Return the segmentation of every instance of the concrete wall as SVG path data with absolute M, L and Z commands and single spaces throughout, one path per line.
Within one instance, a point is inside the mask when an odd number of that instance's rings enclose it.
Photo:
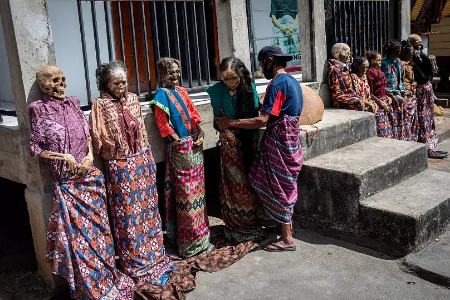
M 6 52 L 5 39 L 3 31 L 3 27 L 1 15 L 0 16 L 0 109 L 5 110 L 15 110 L 15 105 L 12 94 L 12 89 L 10 77 L 9 68 Z
M 216 0 L 216 11 L 218 27 L 218 38 L 220 60 L 225 57 L 232 56 L 238 57 L 244 62 L 248 69 L 251 69 L 249 39 L 247 21 L 246 4 L 246 0 Z
M 28 103 L 40 97 L 40 91 L 35 81 L 35 71 L 45 63 L 55 64 L 52 38 L 45 0 L 12 0 L 10 1 L 0 1 L 0 12 L 3 24 L 11 83 L 13 99 L 15 100 L 18 124 L 18 128 L 14 130 L 1 128 L 0 133 L 2 162 L 1 175 L 26 184 L 25 197 L 29 214 L 38 267 L 42 276 L 49 284 L 53 284 L 49 263 L 45 260 L 46 238 L 46 227 L 52 201 L 52 193 L 48 178 L 48 174 L 35 158 L 31 158 L 29 152 L 29 124 L 27 107 Z

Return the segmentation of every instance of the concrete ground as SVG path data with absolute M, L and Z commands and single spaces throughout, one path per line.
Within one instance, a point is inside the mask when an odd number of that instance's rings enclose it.
M 307 230 L 297 229 L 296 239 L 297 251 L 293 252 L 271 253 L 262 250 L 251 253 L 230 267 L 217 273 L 198 273 L 197 287 L 193 292 L 189 293 L 187 299 L 225 299 L 229 300 L 262 299 L 408 299 L 450 299 L 450 290 L 434 284 L 402 271 L 398 260 L 392 260 L 387 256 L 378 253 L 355 245 L 318 234 Z
M 325 299 L 450 299 L 450 289 L 446 288 L 450 280 L 449 268 L 450 264 L 450 240 L 448 231 L 422 251 L 399 260 L 395 260 L 386 255 L 336 239 L 303 229 L 297 229 L 296 239 L 297 251 L 293 252 L 271 253 L 260 250 L 249 254 L 229 268 L 216 273 L 198 273 L 197 289 L 188 294 L 187 300 L 218 299 L 236 300 L 255 299 L 312 299 L 316 300 Z M 438 149 L 450 151 L 450 142 L 448 129 L 443 120 L 439 120 L 438 129 L 442 141 Z M 429 160 L 429 168 L 450 173 L 450 158 L 442 160 Z M 450 110 L 446 108 L 446 115 L 448 118 Z

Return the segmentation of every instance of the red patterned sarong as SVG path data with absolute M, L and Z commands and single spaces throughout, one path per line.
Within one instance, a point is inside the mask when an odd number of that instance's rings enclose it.
M 261 141 L 260 146 L 260 150 L 251 169 L 249 177 L 251 183 L 258 195 L 267 214 L 278 222 L 286 224 L 291 223 L 294 205 L 296 204 L 298 195 L 297 188 L 297 179 L 303 163 L 303 152 L 301 147 L 300 130 L 298 123 L 298 117 L 285 116 L 272 123 L 268 124 Z
M 203 152 L 202 148 L 194 145 L 192 137 L 189 136 L 178 141 L 176 141 L 168 145 L 168 156 L 166 160 L 166 166 L 165 187 L 166 231 L 168 236 L 172 241 L 176 240 L 178 247 L 178 254 L 183 257 L 189 257 L 195 255 L 208 249 L 210 245 L 209 239 L 210 233 L 205 207 L 205 197 Z
M 91 167 L 85 175 L 73 177 L 54 182 L 54 191 L 55 197 L 52 212 L 49 220 L 47 238 L 47 249 L 46 258 L 50 259 L 53 273 L 66 279 L 70 289 L 72 298 L 77 299 L 125 299 L 129 300 L 133 299 L 133 291 L 134 283 L 132 279 L 119 271 L 115 268 L 113 240 L 108 219 L 104 178 L 102 174 L 98 169 Z
M 221 197 L 221 210 L 222 218 L 226 226 L 224 233 L 227 239 L 236 242 L 242 242 L 261 239 L 263 235 L 261 228 L 257 225 L 256 212 L 258 205 L 257 198 L 249 183 L 248 176 L 244 171 L 244 164 L 241 151 L 239 151 L 238 145 L 233 145 L 225 133 L 221 133 L 219 138 L 221 143 L 220 149 L 221 165 L 221 179 L 220 183 Z M 234 134 L 230 132 L 227 134 Z
M 418 86 L 416 92 L 417 101 L 418 123 L 418 142 L 425 143 L 429 151 L 436 151 L 437 147 L 438 139 L 435 128 L 435 125 L 433 113 L 433 109 L 435 97 L 432 86 L 433 85 L 429 82 Z
M 122 159 L 108 160 L 106 163 L 108 171 L 108 177 L 107 186 L 115 238 L 115 243 L 119 257 L 122 270 L 134 279 L 137 283 L 144 282 L 162 286 L 167 282 L 169 273 L 173 270 L 173 265 L 165 254 L 160 216 L 158 210 L 158 200 L 156 184 L 156 167 L 150 147 L 145 150 Z

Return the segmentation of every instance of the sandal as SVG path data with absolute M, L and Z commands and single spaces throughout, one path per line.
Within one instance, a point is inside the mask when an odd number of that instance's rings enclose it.
M 292 251 L 296 251 L 296 246 L 294 245 L 285 245 L 276 244 L 279 242 L 270 242 L 270 243 L 266 245 L 263 249 L 266 251 L 271 252 L 275 252 Z
M 440 153 L 436 151 L 429 151 L 428 156 L 428 158 L 437 159 L 443 159 L 447 157 L 449 155 L 441 153 Z

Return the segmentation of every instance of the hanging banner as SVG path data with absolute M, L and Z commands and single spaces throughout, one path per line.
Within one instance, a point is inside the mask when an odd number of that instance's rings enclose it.
M 252 44 L 254 49 L 253 53 L 256 55 L 262 47 L 271 45 L 280 47 L 284 53 L 293 55 L 294 59 L 288 63 L 287 71 L 293 72 L 301 70 L 300 37 L 299 33 L 298 10 L 297 0 L 251 0 L 252 27 L 253 39 Z

